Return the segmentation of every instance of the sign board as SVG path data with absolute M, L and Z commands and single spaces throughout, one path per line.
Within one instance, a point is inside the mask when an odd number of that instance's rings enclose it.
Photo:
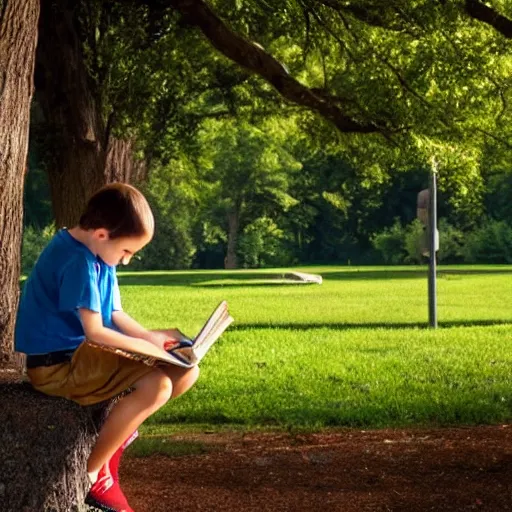
M 421 237 L 420 242 L 421 254 L 426 257 L 430 257 L 429 244 L 430 237 L 429 230 L 429 219 L 430 197 L 430 189 L 423 189 L 418 193 L 417 200 L 417 216 L 424 226 L 424 230 Z M 436 228 L 435 235 L 435 242 L 434 246 L 436 253 L 439 249 L 439 232 Z

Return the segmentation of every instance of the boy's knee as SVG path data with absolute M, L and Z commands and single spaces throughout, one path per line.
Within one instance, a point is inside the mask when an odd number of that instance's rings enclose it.
M 156 395 L 155 396 L 157 403 L 163 405 L 171 398 L 173 389 L 173 384 L 171 379 L 164 373 L 160 371 L 160 375 L 158 380 L 158 384 L 155 390 Z
M 193 386 L 199 377 L 200 373 L 199 367 L 197 365 L 193 367 L 186 370 L 186 372 L 181 379 L 180 384 L 180 388 L 184 388 L 183 392 L 189 389 Z
M 195 383 L 199 377 L 200 371 L 199 367 L 197 365 L 187 370 L 183 380 L 180 383 L 178 394 L 182 394 L 191 388 Z
M 173 386 L 172 381 L 165 373 L 158 369 L 148 375 L 134 387 L 141 391 L 141 396 L 143 397 L 154 405 L 159 407 L 167 402 L 172 395 Z

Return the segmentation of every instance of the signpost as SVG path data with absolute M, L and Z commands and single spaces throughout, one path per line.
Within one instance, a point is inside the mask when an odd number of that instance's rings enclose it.
M 438 325 L 437 314 L 437 298 L 436 275 L 436 253 L 438 249 L 437 214 L 437 179 L 438 165 L 434 158 L 432 164 L 432 169 L 430 174 L 429 189 L 429 199 L 430 199 L 428 220 L 429 258 L 428 287 L 429 317 L 429 326 L 436 329 Z
M 425 236 L 422 240 L 422 254 L 429 258 L 428 283 L 428 296 L 429 326 L 432 328 L 437 328 L 437 304 L 436 281 L 436 253 L 439 249 L 439 234 L 437 228 L 437 179 L 438 165 L 434 158 L 429 179 L 429 188 L 423 190 L 418 194 L 417 203 L 417 216 L 423 224 L 425 228 Z

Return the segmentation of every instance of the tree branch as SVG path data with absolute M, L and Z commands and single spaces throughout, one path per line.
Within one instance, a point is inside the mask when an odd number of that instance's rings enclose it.
M 491 133 L 486 130 L 479 128 L 477 128 L 474 130 L 485 135 L 493 139 L 502 144 L 509 149 L 512 149 L 512 144 L 511 144 L 506 140 Z
M 382 132 L 386 129 L 380 127 L 373 123 L 363 124 L 344 114 L 342 110 L 335 104 L 316 94 L 310 89 L 291 77 L 284 66 L 257 44 L 246 40 L 228 28 L 224 22 L 217 16 L 203 0 L 166 0 L 167 4 L 180 12 L 188 23 L 199 28 L 215 48 L 231 60 L 263 78 L 269 83 L 286 99 L 315 111 L 331 122 L 342 132 L 356 132 L 361 133 Z
M 401 22 L 401 18 L 405 19 L 404 13 L 399 10 L 393 3 L 389 4 L 377 1 L 374 5 L 359 6 L 349 1 L 344 2 L 339 0 L 309 0 L 308 5 L 311 4 L 321 5 L 330 9 L 338 13 L 348 13 L 361 22 L 371 26 L 382 28 L 386 30 L 398 32 L 407 32 L 406 28 Z
M 499 32 L 507 38 L 512 38 L 512 20 L 504 16 L 491 7 L 478 0 L 465 0 L 465 11 L 470 17 L 488 24 L 495 28 Z

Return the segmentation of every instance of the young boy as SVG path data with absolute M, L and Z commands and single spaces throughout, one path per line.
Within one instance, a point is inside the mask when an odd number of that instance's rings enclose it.
M 148 353 L 154 353 L 173 337 L 171 331 L 148 331 L 122 310 L 115 265 L 125 264 L 152 239 L 154 228 L 153 216 L 145 197 L 132 186 L 116 183 L 104 187 L 91 197 L 77 226 L 59 231 L 41 254 L 24 287 L 16 323 L 15 349 L 27 354 L 27 374 L 33 386 L 46 394 L 64 397 L 84 405 L 94 404 L 114 397 L 131 388 L 131 393 L 116 402 L 102 427 L 87 464 L 87 471 L 92 486 L 85 501 L 105 511 L 132 512 L 118 484 L 117 469 L 122 451 L 135 436 L 140 424 L 169 400 L 182 394 L 194 384 L 199 374 L 198 368 L 186 369 L 171 365 L 152 367 L 98 348 L 86 341 L 123 348 L 135 342 Z

